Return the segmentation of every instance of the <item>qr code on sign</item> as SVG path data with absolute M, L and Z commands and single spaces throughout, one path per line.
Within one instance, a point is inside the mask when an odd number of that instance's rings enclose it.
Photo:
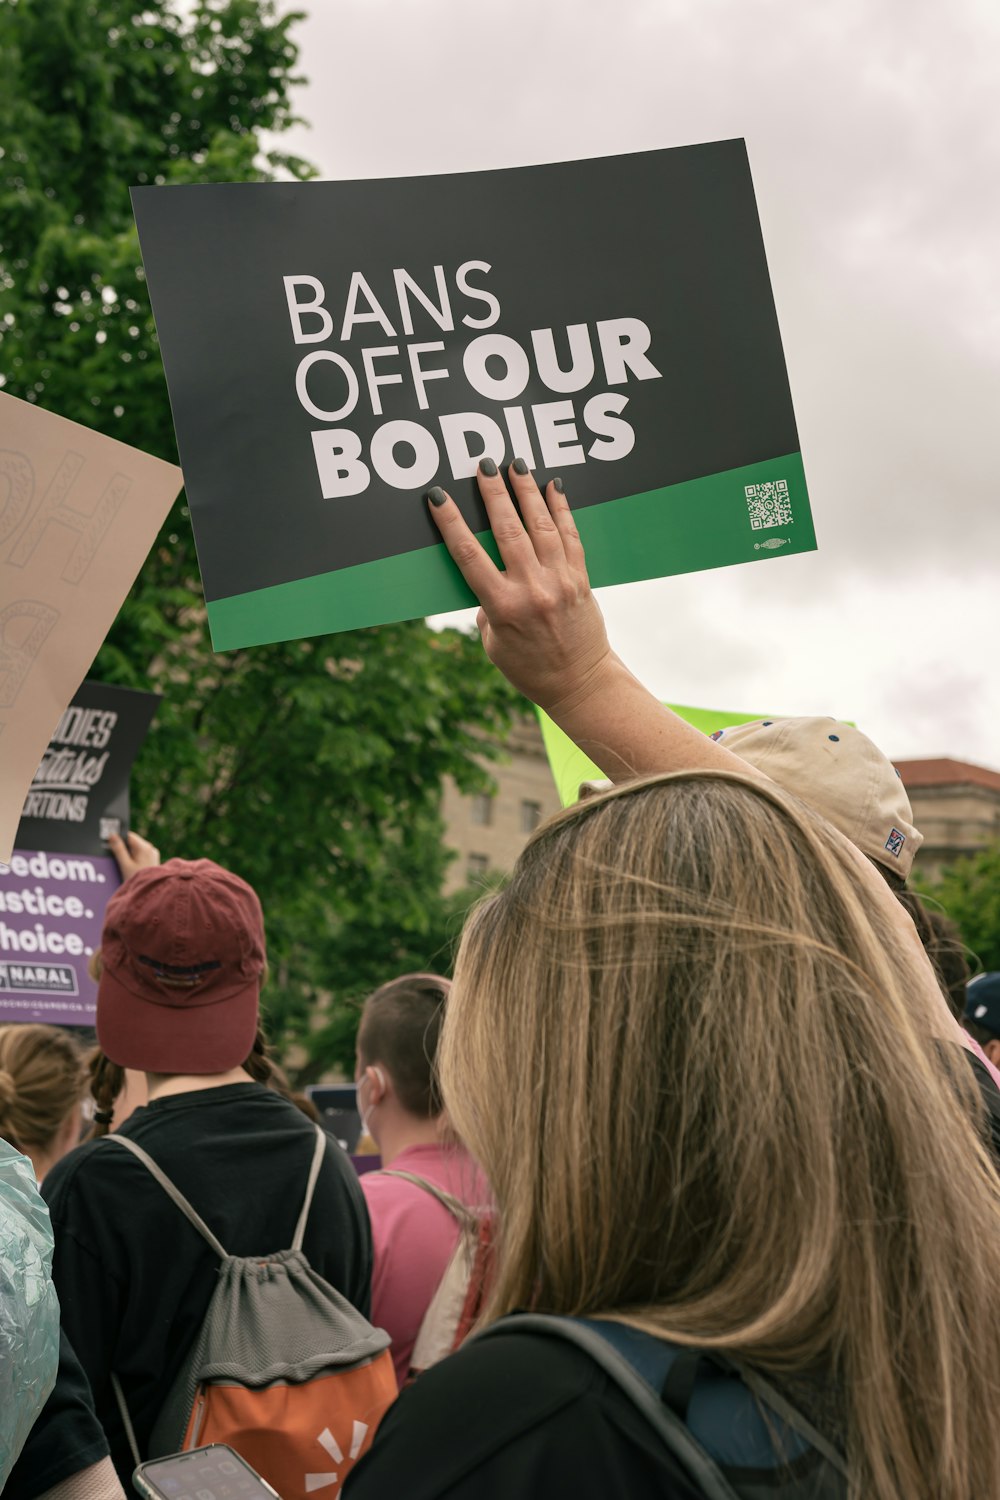
M 792 524 L 792 514 L 787 481 L 779 480 L 744 486 L 751 528 L 757 530 Z

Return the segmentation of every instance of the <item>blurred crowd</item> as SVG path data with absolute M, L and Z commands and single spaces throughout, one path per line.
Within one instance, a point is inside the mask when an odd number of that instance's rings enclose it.
M 6 1449 L 9 1500 L 120 1497 L 138 1464 L 189 1446 L 228 1440 L 286 1497 L 340 1489 L 352 1500 L 392 1497 L 840 1495 L 856 1500 L 1000 1498 L 1000 1349 L 994 1318 L 1000 1275 L 1000 974 L 975 974 L 955 927 L 906 884 L 920 836 L 893 765 L 859 730 L 826 718 L 759 721 L 704 738 L 654 700 L 610 651 L 561 483 L 539 492 L 524 465 L 504 479 L 485 461 L 479 479 L 505 567 L 497 569 L 443 491 L 427 497 L 446 544 L 482 603 L 480 626 L 490 658 L 598 760 L 611 779 L 533 833 L 507 885 L 469 913 L 454 973 L 389 975 L 360 1012 L 355 1073 L 357 1110 L 381 1161 L 361 1172 L 271 1059 L 259 1012 L 266 983 L 265 914 L 245 881 L 210 861 L 166 858 L 137 833 L 111 843 L 123 872 L 95 958 L 98 1045 L 85 1054 L 68 1031 L 30 1023 L 0 1030 L 0 1214 L 36 1235 L 0 1237 L 1 1340 L 37 1354 Z M 59 1299 L 35 1328 L 15 1274 L 37 1251 Z

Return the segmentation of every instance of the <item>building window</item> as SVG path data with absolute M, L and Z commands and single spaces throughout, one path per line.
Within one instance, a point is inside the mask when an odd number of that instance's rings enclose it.
M 473 824 L 480 826 L 491 826 L 493 819 L 493 797 L 485 793 L 480 793 L 472 795 L 471 802 L 471 820 Z
M 541 803 L 531 800 L 521 800 L 521 831 L 526 834 L 532 832 L 540 822 L 542 814 Z
M 468 881 L 472 883 L 485 878 L 489 869 L 489 855 L 478 853 L 470 853 L 467 858 L 466 872 Z

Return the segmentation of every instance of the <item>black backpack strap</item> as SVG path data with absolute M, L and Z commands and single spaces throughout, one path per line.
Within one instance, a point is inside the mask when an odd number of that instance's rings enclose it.
M 770 1408 L 785 1424 L 806 1439 L 836 1471 L 846 1478 L 849 1474 L 845 1457 L 798 1409 L 758 1372 L 731 1358 L 724 1361 L 732 1367 L 759 1401 Z
M 738 1496 L 721 1471 L 690 1432 L 680 1417 L 664 1403 L 659 1394 L 606 1339 L 585 1323 L 574 1319 L 540 1314 L 521 1314 L 497 1322 L 474 1336 L 478 1339 L 521 1332 L 538 1333 L 560 1338 L 581 1348 L 603 1369 L 646 1419 L 701 1490 L 704 1500 L 739 1500 Z
M 678 1348 L 661 1387 L 661 1397 L 682 1421 L 686 1419 L 698 1374 L 698 1368 L 703 1356 L 700 1350 L 689 1348 Z

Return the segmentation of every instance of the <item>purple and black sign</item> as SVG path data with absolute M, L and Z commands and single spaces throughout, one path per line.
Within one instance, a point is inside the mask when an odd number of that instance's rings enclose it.
M 125 834 L 129 825 L 129 781 L 131 768 L 160 701 L 158 695 L 87 681 L 83 682 L 53 731 L 26 798 L 15 841 L 16 847 L 97 855 L 105 852 L 109 832 Z
M 159 700 L 156 695 L 85 681 L 59 720 L 28 793 L 9 866 L 0 863 L 0 1021 L 48 1022 L 55 1025 L 94 1026 L 97 988 L 86 967 L 91 954 L 99 947 L 106 903 L 122 881 L 115 859 L 105 852 L 108 833 L 127 830 L 129 818 L 129 777 L 132 764 L 149 726 Z
M 105 906 L 121 880 L 115 860 L 110 857 L 15 850 L 9 865 L 0 865 L 0 1021 L 42 1021 L 57 1025 L 94 1026 L 96 987 L 86 970 L 89 957 L 99 945 Z

